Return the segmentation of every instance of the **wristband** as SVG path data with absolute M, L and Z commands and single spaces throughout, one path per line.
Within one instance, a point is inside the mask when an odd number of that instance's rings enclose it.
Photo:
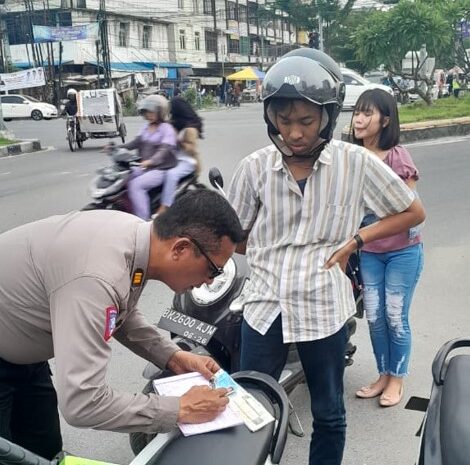
M 359 233 L 352 238 L 356 241 L 357 247 L 358 250 L 362 248 L 364 246 L 364 242 Z

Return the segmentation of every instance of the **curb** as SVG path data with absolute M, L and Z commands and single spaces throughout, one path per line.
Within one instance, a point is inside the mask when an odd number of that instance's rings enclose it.
M 27 153 L 35 152 L 42 150 L 41 143 L 38 139 L 32 139 L 28 140 L 21 140 L 17 142 L 7 145 L 0 147 L 0 157 L 5 157 Z
M 438 120 L 413 123 L 408 123 L 400 125 L 400 143 L 407 143 L 416 142 L 424 140 L 437 139 L 447 137 L 470 135 L 470 117 L 463 117 L 444 120 Z M 349 141 L 349 124 L 343 128 L 341 135 L 341 140 L 345 141 Z

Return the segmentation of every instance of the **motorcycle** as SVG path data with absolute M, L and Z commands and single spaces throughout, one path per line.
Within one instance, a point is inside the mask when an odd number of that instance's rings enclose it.
M 285 447 L 288 427 L 288 402 L 287 395 L 276 381 L 267 375 L 251 371 L 234 373 L 232 377 L 262 404 L 277 420 L 252 433 L 244 424 L 222 430 L 186 437 L 177 430 L 156 436 L 134 459 L 130 465 L 179 465 L 189 463 L 201 464 L 248 465 L 266 465 L 279 464 Z M 61 453 L 58 458 L 51 461 L 42 458 L 0 437 L 0 465 L 73 465 L 78 463 L 82 465 L 113 465 L 75 457 Z
M 93 201 L 81 209 L 83 210 L 110 209 L 132 213 L 131 203 L 127 194 L 127 186 L 132 174 L 132 168 L 136 168 L 140 166 L 140 157 L 127 149 L 115 147 L 115 144 L 110 144 L 109 154 L 112 161 L 111 165 L 97 170 L 95 178 L 91 182 L 89 190 Z M 206 187 L 199 183 L 196 173 L 193 173 L 180 180 L 177 188 L 176 197 L 180 196 L 189 189 L 204 188 Z M 160 206 L 160 202 L 162 186 L 150 189 L 149 194 L 152 213 L 157 211 Z
M 432 364 L 432 375 L 433 379 L 430 399 L 411 397 L 405 408 L 425 412 L 424 420 L 417 434 L 420 438 L 419 454 L 416 463 L 418 465 L 468 465 L 470 454 L 470 431 L 468 425 L 468 419 L 470 415 L 470 354 L 462 354 L 450 356 L 451 352 L 457 349 L 470 347 L 470 338 L 459 338 L 447 342 L 438 351 Z
M 250 271 L 245 255 L 235 254 L 225 265 L 223 274 L 215 278 L 211 285 L 204 285 L 182 294 L 175 294 L 172 307 L 163 313 L 157 326 L 161 329 L 169 331 L 174 342 L 183 350 L 213 357 L 226 372 L 233 373 L 240 369 L 241 326 L 243 317 L 243 308 Z M 288 395 L 300 384 L 306 380 L 295 344 L 291 344 L 285 366 L 280 377 L 279 382 Z M 356 299 L 357 317 L 362 317 L 362 297 L 358 258 L 354 255 L 347 266 Z M 152 380 L 171 375 L 167 370 L 162 370 L 149 363 L 144 370 L 143 375 L 148 381 L 143 390 L 144 394 L 153 392 Z M 130 433 L 130 442 L 133 452 L 138 454 L 154 436 L 144 433 Z M 302 437 L 304 432 L 296 412 L 290 403 L 289 426 L 293 434 Z M 222 174 L 215 168 L 211 168 L 209 175 L 211 185 L 224 196 Z M 345 366 L 352 365 L 356 348 L 349 339 L 345 355 Z M 348 327 L 348 340 L 356 331 L 356 322 L 354 318 L 350 318 L 347 323 Z

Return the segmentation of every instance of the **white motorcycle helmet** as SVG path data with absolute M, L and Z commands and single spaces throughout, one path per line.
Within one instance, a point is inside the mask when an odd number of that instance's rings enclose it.
M 145 98 L 138 106 L 138 110 L 141 115 L 146 112 L 150 112 L 156 114 L 160 121 L 164 121 L 168 120 L 170 109 L 169 101 L 165 97 L 161 95 L 150 95 Z
M 67 97 L 68 99 L 72 99 L 72 98 L 76 99 L 77 95 L 77 91 L 75 89 L 71 88 L 72 89 L 68 89 L 67 93 Z

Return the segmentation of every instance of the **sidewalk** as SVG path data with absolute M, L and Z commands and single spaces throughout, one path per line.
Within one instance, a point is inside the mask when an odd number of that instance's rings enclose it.
M 34 152 L 42 150 L 41 143 L 38 139 L 32 139 L 28 140 L 20 140 L 16 141 L 11 144 L 5 145 L 0 147 L 0 157 L 4 157 L 22 154 L 27 153 Z
M 456 118 L 441 120 L 435 120 L 404 124 L 400 125 L 400 143 L 407 143 L 420 141 L 424 140 L 466 135 L 470 135 L 470 117 L 462 117 L 460 118 Z M 341 136 L 341 140 L 348 141 L 349 137 L 349 125 L 347 125 L 342 129 Z

